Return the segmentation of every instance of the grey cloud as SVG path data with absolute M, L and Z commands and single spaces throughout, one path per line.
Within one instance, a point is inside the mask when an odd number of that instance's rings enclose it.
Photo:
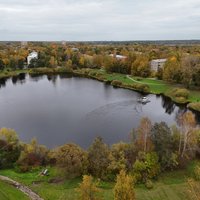
M 47 1 L 41 0 L 0 0 L 0 21 L 1 25 L 0 34 L 0 40 L 123 40 L 168 39 L 198 39 L 200 36 L 200 29 L 198 24 L 200 19 L 200 4 L 199 0 L 149 0 L 125 0 L 123 1 L 117 0 L 51 0 Z

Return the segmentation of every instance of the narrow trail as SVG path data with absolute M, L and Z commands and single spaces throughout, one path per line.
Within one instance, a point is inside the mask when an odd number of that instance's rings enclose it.
M 132 78 L 128 75 L 126 75 L 126 77 L 134 82 L 142 84 L 155 85 L 166 85 L 162 83 L 144 83 L 136 80 Z
M 0 175 L 0 180 L 1 180 L 8 183 L 8 184 L 12 185 L 25 194 L 32 200 L 45 200 L 43 199 L 29 188 L 16 181 L 13 180 L 7 177 L 3 176 Z

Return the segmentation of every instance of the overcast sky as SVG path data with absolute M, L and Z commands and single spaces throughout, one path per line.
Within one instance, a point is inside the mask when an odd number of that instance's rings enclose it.
M 200 0 L 0 0 L 0 40 L 65 40 L 67 41 L 71 40 L 75 41 L 88 40 L 149 40 L 180 39 L 200 39 Z

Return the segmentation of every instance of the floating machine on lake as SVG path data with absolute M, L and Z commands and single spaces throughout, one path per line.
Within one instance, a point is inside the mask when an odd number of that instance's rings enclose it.
M 142 97 L 137 100 L 139 103 L 145 104 L 150 102 L 150 100 L 146 97 Z

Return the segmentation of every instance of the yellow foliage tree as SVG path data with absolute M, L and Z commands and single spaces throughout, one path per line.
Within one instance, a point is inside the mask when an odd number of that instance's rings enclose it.
M 200 183 L 196 181 L 192 180 L 194 179 L 189 179 L 188 182 L 189 190 L 188 188 L 188 193 L 191 198 L 191 199 L 196 200 L 200 200 Z
M 100 190 L 99 188 L 98 190 L 98 182 L 94 182 L 92 176 L 84 175 L 83 178 L 83 180 L 81 184 L 80 184 L 78 189 L 77 190 L 79 193 L 80 194 L 79 199 L 82 200 L 100 200 L 101 198 L 99 194 Z
M 123 169 L 117 177 L 117 180 L 116 184 L 114 188 L 114 200 L 133 200 L 137 199 L 135 197 L 134 184 L 134 180 L 132 176 L 126 174 L 126 173 Z

